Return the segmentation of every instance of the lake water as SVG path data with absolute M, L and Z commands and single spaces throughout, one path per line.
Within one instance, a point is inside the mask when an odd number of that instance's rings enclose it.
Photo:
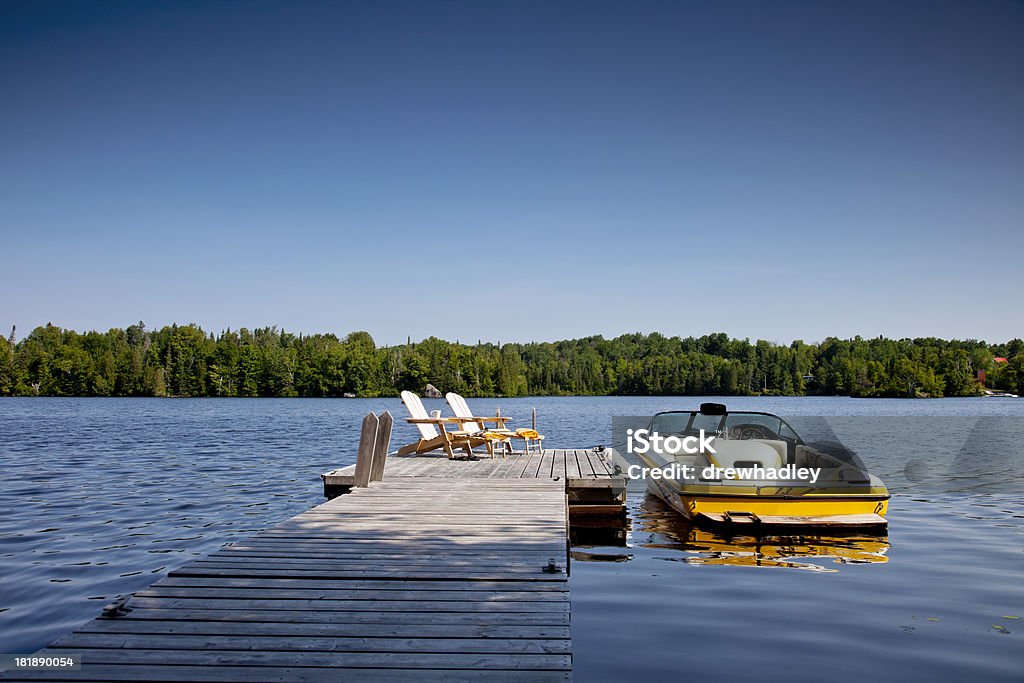
M 844 443 L 859 442 L 857 451 L 893 491 L 887 536 L 726 538 L 694 528 L 633 484 L 624 528 L 575 528 L 572 573 L 574 668 L 579 681 L 666 680 L 675 679 L 817 681 L 869 676 L 872 680 L 1019 681 L 1024 679 L 1024 463 L 1021 452 L 1024 399 L 856 400 L 841 398 L 726 398 L 730 408 L 768 411 L 787 416 L 828 416 Z M 360 420 L 370 410 L 405 414 L 398 399 L 362 400 L 248 399 L 2 399 L 0 409 L 0 652 L 32 652 L 96 615 L 109 597 L 142 589 L 167 572 L 230 541 L 266 528 L 323 500 L 319 473 L 353 461 Z M 581 447 L 610 443 L 611 417 L 695 407 L 701 398 L 497 398 L 470 402 L 481 413 L 499 408 L 525 426 L 535 406 L 548 447 Z M 393 444 L 414 439 L 408 424 L 397 423 Z M 965 431 L 969 442 L 986 441 L 985 453 L 965 452 Z M 443 401 L 425 401 L 427 409 L 444 408 Z

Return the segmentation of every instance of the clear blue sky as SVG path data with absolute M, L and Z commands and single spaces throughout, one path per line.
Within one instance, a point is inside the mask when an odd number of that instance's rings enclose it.
M 1001 341 L 1024 333 L 1024 5 L 1012 2 L 322 2 L 31 2 L 0 4 L 0 273 L 0 326 L 18 325 L 20 336 L 48 321 L 77 330 L 195 322 L 210 330 L 275 324 L 296 332 L 369 330 L 380 344 L 433 335 L 465 341 L 545 340 L 636 331 L 686 335 L 714 332 L 780 341 L 856 335 L 972 337 Z

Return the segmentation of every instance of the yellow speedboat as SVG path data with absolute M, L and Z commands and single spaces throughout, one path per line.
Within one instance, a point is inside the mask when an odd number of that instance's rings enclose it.
M 637 473 L 646 479 L 649 490 L 691 520 L 732 525 L 823 527 L 885 527 L 889 493 L 880 479 L 870 474 L 853 454 L 843 449 L 824 449 L 806 444 L 784 419 L 766 412 L 729 412 L 723 404 L 704 403 L 698 411 L 672 411 L 655 414 L 646 433 L 630 434 L 643 447 L 629 449 L 643 465 Z

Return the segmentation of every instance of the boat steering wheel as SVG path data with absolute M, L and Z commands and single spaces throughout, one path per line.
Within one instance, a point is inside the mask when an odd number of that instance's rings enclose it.
M 779 439 L 778 435 L 770 429 L 763 425 L 755 423 L 744 423 L 732 426 L 729 430 L 729 434 L 730 438 L 742 440 L 747 439 L 751 439 L 774 440 Z

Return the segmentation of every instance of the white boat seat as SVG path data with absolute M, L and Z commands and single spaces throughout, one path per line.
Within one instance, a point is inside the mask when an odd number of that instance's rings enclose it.
M 780 440 L 736 440 L 715 438 L 711 445 L 716 454 L 706 454 L 717 462 L 719 466 L 724 468 L 737 467 L 748 467 L 759 465 L 765 468 L 781 468 L 785 462 L 786 444 Z
M 767 444 L 773 447 L 779 455 L 782 461 L 782 465 L 788 462 L 788 443 L 782 440 L 757 440 L 761 443 Z

